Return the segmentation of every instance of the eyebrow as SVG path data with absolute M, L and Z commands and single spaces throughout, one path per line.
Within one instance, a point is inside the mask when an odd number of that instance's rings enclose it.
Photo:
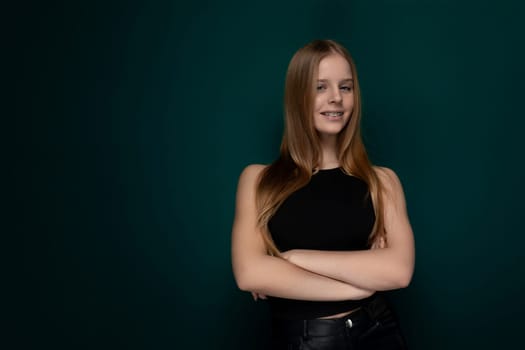
M 353 78 L 348 78 L 344 79 L 341 79 L 343 80 L 339 81 L 340 83 L 345 82 L 353 82 Z M 316 81 L 321 82 L 327 82 L 330 80 L 326 79 L 319 79 Z

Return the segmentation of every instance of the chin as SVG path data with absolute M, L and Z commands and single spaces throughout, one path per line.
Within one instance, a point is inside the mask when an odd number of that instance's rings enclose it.
M 342 132 L 344 128 L 338 128 L 336 129 L 332 128 L 330 129 L 326 128 L 321 129 L 321 128 L 316 130 L 320 136 L 329 136 L 329 137 L 333 136 L 337 136 Z

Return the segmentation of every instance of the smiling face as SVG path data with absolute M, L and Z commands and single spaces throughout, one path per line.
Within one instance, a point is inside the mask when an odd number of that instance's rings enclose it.
M 344 128 L 348 122 L 352 113 L 354 102 L 353 78 L 350 66 L 346 59 L 342 56 L 334 53 L 327 56 L 322 59 L 319 64 L 317 82 L 314 102 L 314 126 L 321 138 L 337 136 Z

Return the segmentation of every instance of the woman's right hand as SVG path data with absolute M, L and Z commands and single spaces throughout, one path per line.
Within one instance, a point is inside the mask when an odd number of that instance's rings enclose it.
M 266 300 L 267 298 L 267 296 L 266 295 L 254 292 L 251 292 L 252 296 L 255 302 L 256 301 L 259 299 Z

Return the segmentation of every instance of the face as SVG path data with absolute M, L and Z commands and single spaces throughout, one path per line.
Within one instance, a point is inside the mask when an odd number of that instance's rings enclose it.
M 319 65 L 314 108 L 314 124 L 315 128 L 321 137 L 326 137 L 337 136 L 339 133 L 347 124 L 353 109 L 354 103 L 354 99 L 353 78 L 349 64 L 344 57 L 338 54 L 331 54 L 320 61 Z

